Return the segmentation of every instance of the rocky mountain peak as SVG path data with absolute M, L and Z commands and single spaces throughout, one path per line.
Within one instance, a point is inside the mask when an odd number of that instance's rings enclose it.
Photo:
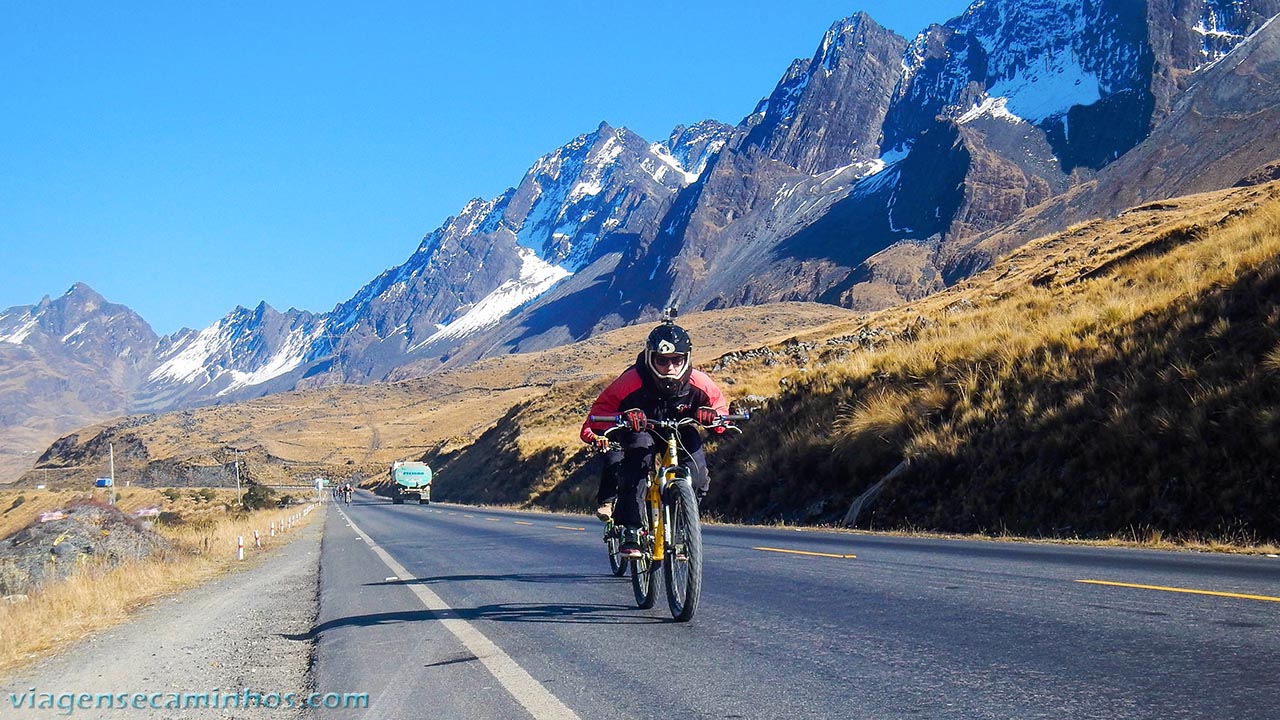
M 11 308 L 0 314 L 0 342 L 39 348 L 44 352 L 56 354 L 72 353 L 82 358 L 107 365 L 122 362 L 132 368 L 148 362 L 158 338 L 148 323 L 128 307 L 110 302 L 85 283 L 77 282 L 56 300 L 46 296 L 36 305 Z
M 737 149 L 741 152 L 757 152 L 767 158 L 784 162 L 801 172 L 812 175 L 878 157 L 880 129 L 890 96 L 902 73 L 901 59 L 907 41 L 883 27 L 864 13 L 860 13 L 832 24 L 811 58 L 794 60 L 769 97 L 761 101 L 753 115 L 743 122 L 751 128 Z

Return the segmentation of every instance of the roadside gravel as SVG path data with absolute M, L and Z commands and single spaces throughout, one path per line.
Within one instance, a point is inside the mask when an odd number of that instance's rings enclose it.
M 261 561 L 204 585 L 158 602 L 125 624 L 87 638 L 63 652 L 0 680 L 0 717 L 25 719 L 66 717 L 144 719 L 218 718 L 225 720 L 290 720 L 307 717 L 300 706 L 289 707 L 289 692 L 298 705 L 310 694 L 308 671 L 314 643 L 310 632 L 318 613 L 318 566 L 324 517 L 313 517 L 288 543 L 269 551 Z M 183 694 L 207 694 L 221 698 L 195 709 Z M 117 706 L 111 709 L 97 705 L 99 694 L 115 695 Z M 92 695 L 84 706 L 68 707 L 71 702 L 80 703 L 82 694 Z M 53 699 L 54 707 L 41 710 L 37 703 Z M 173 708 L 176 693 L 178 703 L 187 708 Z M 227 696 L 238 696 L 238 707 Z

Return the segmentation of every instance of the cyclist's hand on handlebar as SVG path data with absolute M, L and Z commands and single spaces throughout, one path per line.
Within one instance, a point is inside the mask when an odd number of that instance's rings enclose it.
M 608 450 L 610 441 L 607 437 L 593 433 L 592 433 L 589 441 L 593 446 L 602 451 Z
M 718 415 L 714 409 L 709 407 L 704 406 L 698 408 L 695 412 L 695 418 L 698 423 L 704 426 L 711 426 L 715 424 L 718 419 Z
M 646 417 L 643 411 L 639 409 L 631 409 L 622 412 L 620 416 L 622 421 L 632 430 L 638 432 L 645 429 Z

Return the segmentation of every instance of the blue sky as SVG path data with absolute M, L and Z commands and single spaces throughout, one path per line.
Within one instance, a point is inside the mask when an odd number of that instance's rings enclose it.
M 608 4 L 559 0 L 467 2 L 79 2 L 2 2 L 0 19 L 0 309 L 58 296 L 79 280 L 139 313 L 161 334 L 209 325 L 239 305 L 328 311 L 384 270 L 406 260 L 422 238 L 472 198 L 493 198 L 517 183 L 536 159 L 605 121 L 657 142 L 676 125 L 712 118 L 734 125 L 770 92 L 793 58 L 811 55 L 830 24 L 859 10 L 908 38 L 963 11 L 963 0 L 809 0 L 782 4 L 753 0 Z

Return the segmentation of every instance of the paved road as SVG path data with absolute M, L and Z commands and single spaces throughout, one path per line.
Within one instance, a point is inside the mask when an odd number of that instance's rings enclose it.
M 1280 718 L 1280 559 L 1099 548 L 922 539 L 718 526 L 706 527 L 706 588 L 695 620 L 685 625 L 671 622 L 663 599 L 649 612 L 633 607 L 629 582 L 609 575 L 597 521 L 580 516 L 514 513 L 441 505 L 400 507 L 363 492 L 352 505 L 331 508 L 324 538 L 315 679 L 319 691 L 369 692 L 372 704 L 367 714 L 317 713 L 315 717 L 580 718 Z

